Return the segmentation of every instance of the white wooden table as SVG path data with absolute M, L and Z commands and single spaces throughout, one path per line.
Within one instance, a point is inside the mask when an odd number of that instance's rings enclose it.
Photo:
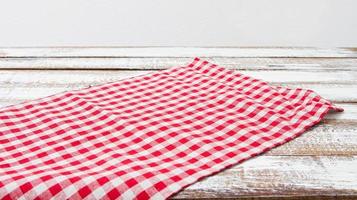
M 0 48 L 0 107 L 15 104 L 27 100 L 41 97 L 68 90 L 77 89 L 147 73 L 153 70 L 157 70 L 179 65 L 184 65 L 191 61 L 193 57 L 198 56 L 226 67 L 238 70 L 242 73 L 266 80 L 275 85 L 310 88 L 344 108 L 346 112 L 337 114 L 329 114 L 325 120 L 302 136 L 291 142 L 256 158 L 250 160 L 201 181 L 188 187 L 172 198 L 176 199 L 205 198 L 211 199 L 218 198 L 256 198 L 263 199 L 271 197 L 314 199 L 357 198 L 357 49 L 349 48 L 326 49 L 310 48 L 186 48 L 168 47 L 162 48 L 154 47 L 132 48 L 101 48 Z

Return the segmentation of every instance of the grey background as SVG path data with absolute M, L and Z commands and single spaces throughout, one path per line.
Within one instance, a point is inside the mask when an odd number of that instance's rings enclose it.
M 33 0 L 29 1 L 13 0 L 0 0 L 0 46 L 300 46 L 339 47 L 357 46 L 357 1 L 351 0 L 151 0 L 147 1 L 131 0 Z

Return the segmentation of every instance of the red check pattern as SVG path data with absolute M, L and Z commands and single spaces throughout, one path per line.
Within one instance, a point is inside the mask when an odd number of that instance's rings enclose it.
M 293 139 L 321 120 L 330 109 L 338 111 L 343 111 L 310 90 L 273 87 L 264 82 L 218 66 L 196 58 L 192 63 L 184 67 L 176 67 L 142 76 L 80 90 L 67 92 L 13 106 L 0 109 L 0 199 L 165 199 L 201 178 L 212 174 L 257 155 Z

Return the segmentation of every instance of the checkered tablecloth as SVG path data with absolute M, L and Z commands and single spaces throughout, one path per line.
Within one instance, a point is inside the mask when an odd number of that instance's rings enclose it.
M 175 67 L 146 75 L 75 91 L 67 92 L 0 109 L 0 199 L 165 199 L 198 180 L 259 154 L 293 139 L 321 120 L 329 110 L 343 111 L 312 91 L 271 86 L 264 82 L 218 66 L 196 58 L 192 63 L 184 67 Z

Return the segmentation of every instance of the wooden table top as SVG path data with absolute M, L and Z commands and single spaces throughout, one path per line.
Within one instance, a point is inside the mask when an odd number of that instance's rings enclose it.
M 217 174 L 204 179 L 188 187 L 171 198 L 176 199 L 219 199 L 223 198 L 238 199 L 270 199 L 276 197 L 283 197 L 289 199 L 357 199 L 357 48 L 336 48 L 332 49 L 310 48 L 259 48 L 247 47 L 243 48 L 187 47 L 110 47 L 62 48 L 53 47 L 51 48 L 0 48 L 0 107 L 61 92 L 119 80 L 125 78 L 144 74 L 154 70 L 164 69 L 173 66 L 185 65 L 197 56 L 226 67 L 238 70 L 242 73 L 265 80 L 274 85 L 309 88 L 345 109 L 343 113 L 331 113 L 318 125 L 308 131 L 302 136 L 265 154 L 249 160 Z

